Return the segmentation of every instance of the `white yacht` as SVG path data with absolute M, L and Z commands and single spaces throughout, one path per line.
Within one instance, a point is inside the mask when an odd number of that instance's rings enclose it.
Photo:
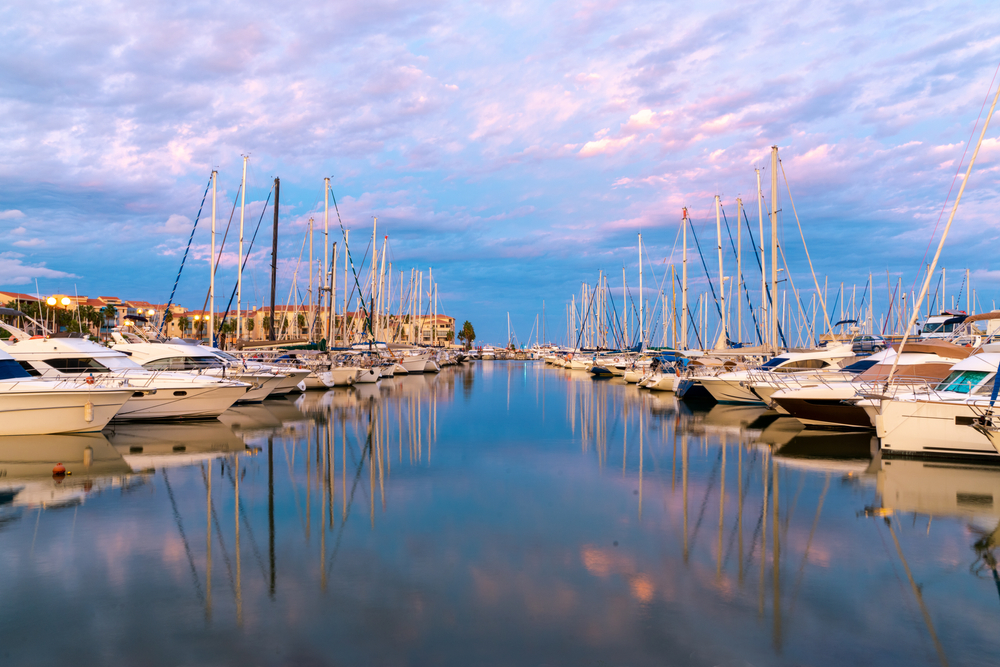
M 883 350 L 844 368 L 843 378 L 830 377 L 807 379 L 791 377 L 782 383 L 782 387 L 770 395 L 772 406 L 780 412 L 789 414 L 810 427 L 873 429 L 871 420 L 865 410 L 854 400 L 858 394 L 874 389 L 873 385 L 886 381 L 893 363 L 897 363 L 897 371 L 893 381 L 894 385 L 908 385 L 912 387 L 939 382 L 949 374 L 953 366 L 970 355 L 972 349 L 938 341 L 908 341 L 899 359 L 894 349 Z
M 285 376 L 284 380 L 273 389 L 270 395 L 277 395 L 289 393 L 311 374 L 311 369 L 292 366 L 280 366 L 250 359 L 239 358 L 214 347 L 200 345 L 199 347 L 212 353 L 224 360 L 230 368 L 239 368 L 247 371 L 263 373 L 271 373 Z
M 128 355 L 145 369 L 155 371 L 187 372 L 191 374 L 229 379 L 250 384 L 250 389 L 236 402 L 258 402 L 263 400 L 275 389 L 285 381 L 285 376 L 279 374 L 253 371 L 237 366 L 230 366 L 220 357 L 198 346 L 185 343 L 172 343 L 150 342 L 141 339 L 137 336 L 127 336 L 115 330 L 112 335 L 116 341 L 112 348 Z
M 856 399 L 868 414 L 880 439 L 882 452 L 913 456 L 965 456 L 1000 459 L 1000 452 L 983 431 L 975 427 L 989 406 L 993 382 L 1000 359 L 1000 352 L 984 352 L 970 357 L 954 365 L 949 376 L 936 385 L 917 389 L 906 387 L 896 392 L 892 386 L 882 394 Z
M 92 378 L 58 381 L 31 377 L 12 356 L 0 349 L 0 435 L 34 435 L 94 432 L 102 430 L 132 395 L 132 388 L 106 387 Z
M 813 374 L 824 369 L 837 370 L 855 357 L 850 344 L 824 347 L 804 352 L 787 352 L 774 357 L 762 365 L 758 369 L 735 371 L 699 378 L 701 383 L 718 403 L 763 403 L 764 401 L 753 389 L 753 383 L 767 381 L 763 372 L 784 374 L 789 373 Z
M 12 341 L 0 345 L 32 376 L 49 379 L 79 380 L 90 376 L 104 386 L 131 388 L 132 394 L 115 416 L 116 420 L 151 419 L 200 419 L 217 417 L 246 394 L 250 384 L 219 378 L 167 372 L 152 372 L 145 369 L 124 353 L 81 338 L 55 336 L 49 337 L 31 337 L 21 331 L 0 322 L 0 326 L 12 332 Z

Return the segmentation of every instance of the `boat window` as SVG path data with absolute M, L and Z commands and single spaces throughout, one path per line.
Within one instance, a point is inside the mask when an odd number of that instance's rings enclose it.
M 953 371 L 945 380 L 938 385 L 937 391 L 949 391 L 958 393 L 967 394 L 983 380 L 986 376 L 991 374 L 987 371 Z
M 34 377 L 41 376 L 41 374 L 38 370 L 34 368 L 30 362 L 26 361 L 18 361 L 19 364 L 25 372 Z
M 26 379 L 31 377 L 27 371 L 16 361 L 12 359 L 0 359 L 0 380 L 22 379 Z
M 921 334 L 932 333 L 949 333 L 953 331 L 957 323 L 935 322 L 937 323 L 928 323 L 923 326 L 921 330 Z
M 240 363 L 240 360 L 233 356 L 227 353 L 220 350 L 216 350 L 212 349 L 211 353 L 221 358 L 231 362 Z
M 779 356 L 771 359 L 759 367 L 763 369 L 773 368 L 785 362 L 790 358 L 787 357 Z
M 181 356 L 164 358 L 148 362 L 142 366 L 149 370 L 156 370 L 179 371 L 213 368 L 221 367 L 222 363 L 217 358 L 211 357 L 185 357 Z
M 846 372 L 859 373 L 867 370 L 879 362 L 876 360 L 865 359 L 846 366 L 843 370 Z
M 45 359 L 44 363 L 57 370 L 63 373 L 76 373 L 109 372 L 108 368 L 93 358 L 88 357 L 78 358 L 70 358 L 61 357 L 57 358 Z
M 988 396 L 991 395 L 993 389 L 993 385 L 996 373 L 990 373 L 983 383 L 979 387 L 974 393 Z
M 789 362 L 773 370 L 777 372 L 792 372 L 807 369 L 818 369 L 830 366 L 829 362 L 819 359 L 803 359 Z
M 126 356 L 116 356 L 101 357 L 101 362 L 110 369 L 114 371 L 123 370 L 133 370 L 142 368 L 140 365 Z

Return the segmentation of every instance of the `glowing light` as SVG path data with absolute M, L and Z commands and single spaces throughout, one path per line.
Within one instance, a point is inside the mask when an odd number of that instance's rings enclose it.
M 148 315 L 152 315 L 154 314 L 154 310 L 152 309 L 148 309 L 147 312 Z
M 46 303 L 50 306 L 54 306 L 58 303 L 55 297 L 49 297 L 46 301 Z
M 70 299 L 67 297 L 63 297 L 61 300 L 61 304 L 64 306 L 69 306 L 70 304 Z

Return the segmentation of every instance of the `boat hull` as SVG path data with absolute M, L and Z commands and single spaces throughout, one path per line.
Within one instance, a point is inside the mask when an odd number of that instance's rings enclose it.
M 134 393 L 132 389 L 111 389 L 99 387 L 38 390 L 25 387 L 28 382 L 13 383 L 0 383 L 0 385 L 13 384 L 21 387 L 0 387 L 0 435 L 41 435 L 65 433 L 83 433 L 101 431 Z M 89 410 L 85 407 L 88 402 L 93 407 Z

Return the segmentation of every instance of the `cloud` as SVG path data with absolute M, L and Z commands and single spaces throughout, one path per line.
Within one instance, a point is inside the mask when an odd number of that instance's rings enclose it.
M 26 284 L 36 279 L 45 278 L 52 279 L 75 278 L 79 277 L 70 273 L 46 268 L 44 264 L 34 265 L 24 265 L 19 258 L 7 256 L 11 253 L 4 253 L 3 261 L 0 261 L 0 285 L 17 285 Z
M 123 274 L 145 298 L 165 298 L 204 196 L 194 247 L 207 248 L 213 195 L 204 188 L 212 169 L 218 170 L 217 244 L 230 226 L 219 279 L 234 279 L 243 155 L 248 154 L 246 244 L 262 223 L 248 268 L 264 286 L 271 217 L 260 212 L 275 175 L 281 178 L 280 260 L 279 293 L 287 295 L 304 241 L 304 220 L 324 218 L 323 176 L 330 176 L 341 214 L 331 205 L 331 241 L 339 238 L 340 219 L 351 230 L 352 252 L 364 256 L 373 216 L 387 233 L 396 269 L 433 266 L 451 309 L 475 321 L 485 340 L 506 329 L 502 311 L 532 319 L 537 301 L 567 298 L 581 281 L 623 263 L 635 275 L 634 234 L 640 227 L 654 262 L 670 254 L 681 205 L 714 224 L 713 195 L 721 194 L 727 215 L 735 216 L 735 197 L 755 198 L 757 167 L 769 194 L 769 146 L 778 145 L 817 268 L 833 282 L 866 282 L 869 270 L 916 271 L 986 92 L 1000 19 L 978 17 L 974 6 L 844 7 L 834 2 L 769 7 L 737 16 L 727 3 L 711 0 L 696 7 L 633 2 L 548 5 L 370 0 L 268 7 L 266 22 L 260 4 L 183 6 L 154 0 L 138 15 L 122 0 L 71 10 L 53 0 L 41 0 L 33 11 L 14 8 L 4 15 L 10 39 L 0 41 L 3 123 L 0 129 L 0 172 L 5 184 L 0 220 L 32 220 L 7 233 L 36 258 L 80 274 L 82 292 L 118 292 Z M 954 229 L 957 239 L 997 233 L 990 209 L 1000 168 L 1000 141 L 989 135 Z M 948 265 L 992 272 L 986 242 L 948 246 Z M 204 299 L 204 267 L 195 265 L 179 284 L 179 300 L 197 305 Z M 120 271 L 104 272 L 84 258 L 114 256 Z M 844 254 L 838 247 L 862 237 L 869 252 Z M 803 269 L 802 251 L 786 245 L 793 272 Z M 64 17 L 38 29 L 38 15 Z M 549 271 L 536 274 L 535 258 L 544 258 Z M 207 249 L 187 260 L 206 264 Z M 793 27 L 797 40 L 781 39 Z

